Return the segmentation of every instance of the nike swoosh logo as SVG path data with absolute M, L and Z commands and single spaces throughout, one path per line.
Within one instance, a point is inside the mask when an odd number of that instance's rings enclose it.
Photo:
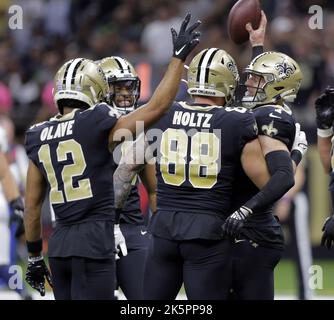
M 146 231 L 142 231 L 141 229 L 141 235 L 144 235 L 148 232 Z
M 243 242 L 247 240 L 245 239 L 238 239 L 240 240 L 236 239 L 235 238 L 235 243 Z
M 269 116 L 273 118 L 276 118 L 281 119 L 281 117 L 277 116 L 272 113 L 270 113 Z
M 185 44 L 183 47 L 180 47 L 182 48 L 176 51 L 175 52 L 176 55 L 179 55 L 183 50 L 186 46 Z

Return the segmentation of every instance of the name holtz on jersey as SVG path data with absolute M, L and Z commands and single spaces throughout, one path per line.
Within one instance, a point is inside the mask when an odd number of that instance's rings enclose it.
M 210 128 L 210 124 L 209 122 L 212 117 L 212 114 L 200 113 L 201 112 L 196 113 L 184 111 L 175 111 L 174 114 L 172 123 L 175 125 L 180 125 L 192 127 L 195 127 Z

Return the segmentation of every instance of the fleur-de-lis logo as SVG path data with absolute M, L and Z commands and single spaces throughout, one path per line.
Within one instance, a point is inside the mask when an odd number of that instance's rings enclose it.
M 272 137 L 276 135 L 277 135 L 278 131 L 275 127 L 274 129 L 274 121 L 273 121 L 268 125 L 264 125 L 262 126 L 262 130 L 265 134 L 266 135 Z
M 234 76 L 235 79 L 238 80 L 239 80 L 239 74 L 236 66 L 233 62 L 229 61 L 226 65 L 228 70 L 230 70 Z
M 256 243 L 252 241 L 250 241 L 251 245 L 255 248 L 257 248 L 259 245 Z
M 284 60 L 281 63 L 277 63 L 275 66 L 276 70 L 278 70 L 279 75 L 282 80 L 283 80 L 290 77 L 294 72 L 295 70 L 294 66 L 288 63 L 288 62 Z

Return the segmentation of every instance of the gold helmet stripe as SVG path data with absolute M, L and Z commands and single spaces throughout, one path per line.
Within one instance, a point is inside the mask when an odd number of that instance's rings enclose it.
M 69 68 L 68 71 L 66 78 L 66 88 L 67 90 L 71 90 L 71 82 L 73 75 L 74 68 L 75 68 L 77 64 L 81 61 L 81 58 L 77 58 L 75 59 L 74 59 Z
M 217 49 L 215 48 L 210 48 L 205 55 L 202 65 L 200 67 L 200 79 L 199 84 L 200 82 L 200 87 L 204 87 L 205 83 L 206 76 L 206 72 L 208 65 L 209 60 L 211 57 L 211 55 L 214 55 Z

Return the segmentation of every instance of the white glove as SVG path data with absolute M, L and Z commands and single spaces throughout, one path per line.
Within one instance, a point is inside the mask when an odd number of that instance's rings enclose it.
M 120 259 L 119 254 L 120 250 L 122 254 L 122 256 L 126 256 L 127 255 L 127 251 L 126 242 L 124 237 L 121 231 L 120 226 L 119 224 L 115 224 L 114 227 L 115 248 L 116 252 L 116 260 Z
M 301 124 L 297 123 L 295 125 L 296 128 L 295 133 L 295 137 L 291 152 L 295 150 L 300 152 L 303 158 L 306 153 L 308 148 L 308 143 L 306 137 L 306 135 L 304 131 L 301 131 L 300 125 Z

